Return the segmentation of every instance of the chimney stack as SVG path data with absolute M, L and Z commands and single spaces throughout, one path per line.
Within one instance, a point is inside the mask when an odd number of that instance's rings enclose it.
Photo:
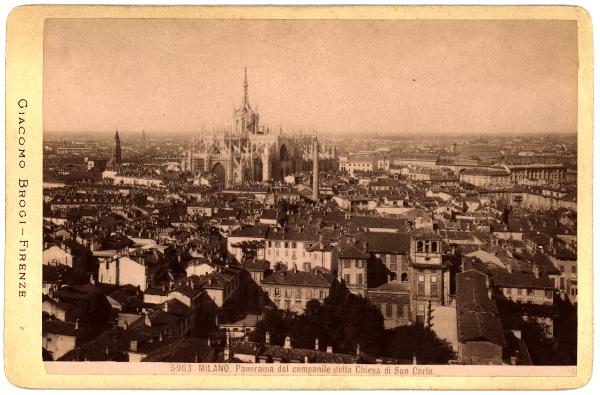
M 537 264 L 534 264 L 533 267 L 533 271 L 535 278 L 539 278 L 540 276 L 539 268 Z

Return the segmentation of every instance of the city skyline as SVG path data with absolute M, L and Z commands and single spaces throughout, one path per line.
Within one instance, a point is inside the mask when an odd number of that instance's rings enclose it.
M 378 133 L 382 135 L 429 134 L 533 134 L 574 133 L 577 127 L 577 25 L 565 21 L 307 21 L 108 20 L 50 20 L 46 22 L 44 77 L 44 129 L 46 134 L 124 130 L 131 131 L 192 133 L 230 125 L 233 106 L 238 106 L 242 95 L 243 69 L 248 66 L 249 100 L 261 112 L 261 124 L 287 131 L 316 129 L 325 134 L 356 133 Z M 65 107 L 71 109 L 68 117 L 63 116 Z M 114 44 L 96 46 L 100 42 Z

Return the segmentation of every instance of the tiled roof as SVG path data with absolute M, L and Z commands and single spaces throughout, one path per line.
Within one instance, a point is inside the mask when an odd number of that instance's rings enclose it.
M 301 241 L 317 241 L 318 239 L 317 230 L 314 228 L 300 228 L 296 227 L 283 230 L 274 228 L 269 229 L 268 240 L 278 240 Z
M 211 350 L 207 343 L 207 339 L 181 337 L 149 353 L 141 362 L 211 362 Z
M 42 334 L 54 334 L 66 336 L 70 336 L 74 337 L 76 334 L 75 323 L 56 320 L 44 320 L 42 327 Z
M 440 235 L 431 229 L 427 228 L 420 228 L 411 232 L 411 236 L 415 239 L 437 240 L 441 240 L 442 239 Z
M 265 238 L 269 229 L 269 226 L 245 226 L 239 229 L 238 229 L 231 233 L 231 237 L 246 237 L 261 238 Z
M 264 271 L 269 269 L 270 268 L 270 264 L 268 261 L 264 260 L 258 260 L 250 259 L 243 262 L 243 266 L 246 270 L 251 271 Z
M 388 233 L 366 232 L 362 232 L 357 235 L 357 239 L 367 242 L 366 248 L 368 252 L 379 253 L 386 253 L 407 254 L 410 249 L 410 235 L 402 233 Z
M 341 249 L 338 255 L 339 258 L 350 259 L 367 259 L 371 256 L 370 255 L 351 244 L 347 244 L 347 245 L 341 247 Z
M 262 281 L 263 284 L 270 284 L 291 285 L 302 286 L 325 287 L 330 287 L 333 280 L 333 275 L 326 273 L 309 271 L 311 272 L 288 270 L 285 271 L 277 271 L 265 277 Z
M 400 219 L 384 217 L 355 216 L 350 217 L 350 222 L 361 228 L 378 228 L 401 229 L 406 226 L 406 221 Z
M 486 282 L 486 275 L 476 271 L 472 270 L 456 274 L 457 329 L 459 342 L 464 343 L 470 341 L 477 341 L 486 340 L 501 346 L 505 344 L 502 325 L 497 315 L 498 311 L 495 301 L 488 296 L 488 288 Z

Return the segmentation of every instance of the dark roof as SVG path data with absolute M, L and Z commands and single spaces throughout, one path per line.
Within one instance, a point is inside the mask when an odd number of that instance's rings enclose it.
M 279 216 L 279 214 L 278 210 L 274 209 L 264 209 L 261 216 L 262 219 L 266 219 L 277 220 Z
M 348 245 L 343 246 L 340 251 L 338 255 L 339 258 L 348 259 L 367 259 L 371 256 L 355 246 L 351 244 L 346 244 Z
M 261 238 L 265 238 L 269 229 L 269 226 L 245 226 L 236 230 L 231 233 L 231 237 L 246 237 Z
M 423 239 L 428 240 L 440 240 L 442 239 L 440 235 L 431 229 L 427 228 L 420 228 L 413 231 L 412 230 L 411 236 L 415 239 L 419 240 Z
M 361 228 L 377 228 L 398 229 L 403 229 L 406 225 L 406 221 L 399 219 L 395 218 L 381 217 L 359 216 L 354 216 L 350 218 L 350 222 Z
M 275 228 L 271 228 L 268 235 L 268 239 L 273 240 L 306 241 L 317 241 L 318 239 L 317 230 L 314 228 L 302 228 L 297 227 L 293 228 L 290 228 L 283 230 Z
M 501 322 L 497 315 L 498 311 L 497 306 L 494 300 L 488 296 L 488 287 L 486 281 L 486 275 L 473 270 L 456 274 L 457 329 L 459 342 L 464 343 L 470 341 L 488 341 L 503 347 L 505 343 Z
M 210 348 L 207 339 L 181 337 L 149 353 L 141 362 L 210 362 Z
M 268 261 L 264 260 L 259 260 L 249 259 L 243 262 L 243 266 L 246 270 L 251 271 L 264 271 L 269 269 L 270 268 L 270 264 Z
M 410 235 L 401 233 L 389 233 L 367 232 L 362 232 L 357 235 L 358 239 L 367 243 L 366 248 L 367 252 L 380 253 L 386 253 L 407 254 L 410 249 Z
M 42 327 L 42 334 L 54 334 L 74 337 L 76 334 L 75 323 L 56 320 L 44 320 Z
M 272 284 L 291 285 L 302 286 L 325 287 L 330 287 L 334 277 L 328 273 L 313 271 L 308 272 L 302 271 L 287 270 L 285 271 L 277 271 L 265 277 L 262 281 L 263 284 Z
M 328 353 L 323 351 L 310 349 L 292 348 L 286 348 L 282 346 L 268 344 L 264 344 L 246 341 L 232 342 L 231 349 L 233 354 L 255 355 L 264 358 L 269 356 L 277 360 L 297 361 L 304 362 L 306 357 L 310 363 L 340 363 L 349 364 L 356 363 L 358 357 L 354 355 L 332 353 Z

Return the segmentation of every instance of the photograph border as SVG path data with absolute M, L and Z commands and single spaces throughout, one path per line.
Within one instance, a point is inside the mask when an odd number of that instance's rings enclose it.
M 553 389 L 578 388 L 591 378 L 593 345 L 592 248 L 593 77 L 592 17 L 583 8 L 571 6 L 21 6 L 12 10 L 7 21 L 6 62 L 6 206 L 4 344 L 5 375 L 13 385 L 30 388 L 65 388 L 244 389 Z M 164 375 L 143 364 L 134 364 L 126 369 L 131 374 L 89 374 L 88 367 L 75 374 L 49 374 L 41 357 L 41 300 L 42 208 L 42 161 L 43 143 L 42 110 L 43 42 L 44 21 L 48 18 L 171 18 L 230 19 L 310 19 L 435 20 L 576 20 L 578 25 L 578 192 L 577 196 L 578 234 L 578 358 L 575 376 L 555 377 L 549 367 L 505 367 L 538 371 L 540 375 L 526 376 L 519 374 L 493 377 L 493 373 L 498 367 L 452 366 L 469 370 L 470 376 L 375 376 L 328 376 L 238 375 L 227 380 L 221 374 L 203 375 L 186 373 L 168 374 L 169 363 L 164 363 Z M 114 364 L 116 369 L 123 370 L 122 363 L 104 362 L 101 371 Z

